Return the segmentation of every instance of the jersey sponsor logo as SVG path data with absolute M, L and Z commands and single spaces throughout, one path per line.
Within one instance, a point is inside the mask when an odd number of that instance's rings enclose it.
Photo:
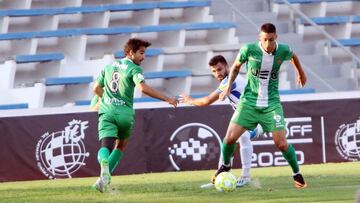
M 104 97 L 104 103 L 108 105 L 122 106 L 126 105 L 126 102 L 123 100 L 116 98 L 112 98 Z
M 189 123 L 181 126 L 173 132 L 170 138 L 170 142 L 171 146 L 168 148 L 169 152 L 169 158 L 174 168 L 179 171 L 182 167 L 190 164 L 193 165 L 198 165 L 200 169 L 203 160 L 209 161 L 213 160 L 217 160 L 220 154 L 221 142 L 220 137 L 215 130 L 208 126 L 200 123 Z
M 128 68 L 128 65 L 119 63 L 120 62 L 116 61 L 112 63 L 112 66 L 116 67 L 120 69 L 125 70 Z
M 339 154 L 345 159 L 351 161 L 359 161 L 360 159 L 360 117 L 358 120 L 353 123 L 343 124 L 339 126 L 335 134 L 335 142 L 336 148 Z
M 36 145 L 35 155 L 38 167 L 43 174 L 50 179 L 63 178 L 65 177 L 70 178 L 73 176 L 70 176 L 81 168 L 81 167 L 86 165 L 85 161 L 86 157 L 90 157 L 90 153 L 86 151 L 85 146 L 83 141 L 86 135 L 85 131 L 88 127 L 88 121 L 74 120 L 68 122 L 68 125 L 64 127 L 64 130 L 55 132 L 47 132 L 42 135 Z
M 272 71 L 271 74 L 271 79 L 276 80 L 278 77 L 278 71 Z
M 278 71 L 271 71 L 271 74 L 270 71 L 266 70 L 252 69 L 251 68 L 251 73 L 254 74 L 252 75 L 261 79 L 267 80 L 269 76 L 269 72 L 270 74 L 270 78 L 274 80 L 278 78 Z

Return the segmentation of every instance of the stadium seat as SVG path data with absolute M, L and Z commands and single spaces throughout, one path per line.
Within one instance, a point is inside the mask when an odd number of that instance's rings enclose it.
M 15 104 L 8 104 L 0 105 L 0 110 L 4 110 L 17 109 L 25 109 L 29 108 L 29 105 L 26 103 L 19 103 Z
M 144 26 L 139 27 L 135 26 L 125 26 L 121 27 L 101 28 L 87 28 L 69 29 L 65 29 L 49 31 L 30 32 L 26 32 L 10 33 L 0 34 L 0 40 L 8 40 L 25 39 L 38 38 L 61 37 L 69 37 L 81 35 L 111 35 L 120 34 L 135 33 L 158 32 L 176 31 L 183 30 L 190 30 L 188 31 L 197 30 L 202 30 L 225 29 L 234 28 L 236 25 L 230 22 L 217 22 L 215 23 L 192 23 L 180 24 L 166 25 Z
M 360 16 L 326 16 L 324 17 L 317 17 L 311 18 L 312 21 L 317 24 L 321 26 L 330 34 L 334 37 L 337 38 L 349 38 L 353 35 L 360 32 L 359 26 L 354 24 L 359 24 L 360 26 Z M 314 27 L 310 26 L 309 27 L 310 23 L 306 21 L 302 18 L 300 18 L 300 21 L 298 27 L 298 33 L 305 35 L 320 35 L 320 34 Z
M 24 63 L 41 62 L 58 61 L 64 59 L 64 54 L 62 53 L 44 53 L 46 54 L 42 54 L 24 55 L 17 55 L 15 59 L 16 62 L 19 63 Z
M 157 56 L 164 53 L 164 50 L 163 49 L 155 48 L 148 48 L 147 50 L 146 48 L 145 56 L 151 57 L 153 56 Z M 117 58 L 121 58 L 125 57 L 124 51 L 119 51 L 115 53 L 114 52 L 114 57 Z
M 360 38 L 353 38 L 349 39 L 338 39 L 338 40 L 340 43 L 341 44 L 344 46 L 360 46 Z M 332 46 L 337 46 L 334 44 L 332 44 Z
M 298 94 L 302 94 L 315 93 L 315 89 L 311 88 L 302 88 L 300 89 L 283 90 L 279 90 L 280 95 Z
M 192 13 L 193 18 L 187 18 L 186 22 L 201 22 L 210 21 L 208 9 L 210 2 L 209 0 L 203 0 L 199 1 L 182 1 L 148 2 L 132 3 L 128 2 L 111 4 L 108 2 L 101 5 L 87 5 L 66 7 L 66 5 L 58 6 L 50 5 L 46 8 L 46 0 L 41 8 L 15 9 L 5 9 L 0 11 L 0 19 L 2 18 L 8 23 L 3 23 L 3 27 L 10 32 L 20 32 L 53 30 L 71 28 L 79 28 L 113 27 L 129 25 L 155 25 L 159 23 L 171 22 L 170 17 L 176 17 L 176 22 L 181 22 L 184 15 L 189 15 L 186 13 Z M 172 15 L 168 16 L 169 11 Z M 140 18 L 143 20 L 136 20 Z
M 93 82 L 93 76 L 84 76 L 80 77 L 50 77 L 45 79 L 45 84 L 46 86 L 61 85 L 71 85 L 84 84 L 88 84 L 92 82 Z
M 167 71 L 151 72 L 145 72 L 144 75 L 146 79 L 157 79 L 161 78 L 165 79 L 176 78 L 188 77 L 192 75 L 192 72 L 189 70 L 175 70 L 171 71 Z
M 148 2 L 142 3 L 120 4 L 113 4 L 90 6 L 69 7 L 49 8 L 27 9 L 16 9 L 0 10 L 0 16 L 19 17 L 42 16 L 46 15 L 47 16 L 65 14 L 89 13 L 93 13 L 109 11 L 139 11 L 149 9 L 153 9 L 157 8 L 161 9 L 182 8 L 202 7 L 209 6 L 211 2 L 210 0 L 203 0 L 199 1 L 189 1 L 179 2 L 175 1 L 161 2 Z
M 327 16 L 350 15 L 359 15 L 357 10 L 360 5 L 360 2 L 356 1 L 348 0 L 290 0 L 289 2 L 295 7 L 310 17 L 323 17 Z M 288 7 L 282 0 L 274 0 L 273 3 L 272 9 L 280 19 L 284 19 L 293 16 L 297 17 Z

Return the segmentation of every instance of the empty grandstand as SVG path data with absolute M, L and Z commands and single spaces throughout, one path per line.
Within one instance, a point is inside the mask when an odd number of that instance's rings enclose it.
M 16 0 L 12 1 L 0 1 L 0 91 L 2 95 L 0 103 L 2 109 L 57 107 L 83 105 L 88 105 L 93 94 L 91 88 L 97 75 L 104 66 L 123 56 L 122 46 L 129 37 L 140 37 L 152 42 L 152 47 L 146 51 L 147 58 L 142 66 L 149 83 L 158 89 L 172 95 L 178 95 L 182 92 L 193 95 L 203 95 L 213 90 L 217 84 L 208 71 L 207 62 L 213 55 L 222 54 L 231 62 L 234 60 L 239 48 L 245 43 L 257 40 L 258 27 L 264 22 L 272 22 L 277 26 L 279 36 L 278 41 L 288 43 L 298 55 L 309 78 L 305 91 L 296 86 L 293 69 L 288 63 L 283 66 L 280 76 L 280 89 L 283 94 L 296 93 L 314 93 L 359 90 L 360 46 L 359 40 L 360 30 L 359 1 L 323 0 L 181 0 L 156 1 L 146 0 L 105 0 L 100 2 L 93 0 L 69 0 L 53 1 L 31 0 Z M 138 92 L 135 92 L 136 101 L 150 101 Z

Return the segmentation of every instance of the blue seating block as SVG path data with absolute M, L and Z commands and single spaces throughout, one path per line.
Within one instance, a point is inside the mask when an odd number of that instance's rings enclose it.
M 87 84 L 92 82 L 93 81 L 93 77 L 91 76 L 80 76 L 78 77 L 54 77 L 46 78 L 45 83 L 46 86 L 63 85 L 70 85 L 83 84 Z
M 59 61 L 63 59 L 64 59 L 64 54 L 62 53 L 46 53 L 42 54 L 26 55 L 17 55 L 15 59 L 16 62 L 19 63 L 24 63 L 41 62 L 55 61 Z
M 18 103 L 16 104 L 6 104 L 0 105 L 0 110 L 4 110 L 17 109 L 25 109 L 29 108 L 28 103 Z
M 360 46 L 360 38 L 352 38 L 350 39 L 338 39 L 339 43 L 343 45 L 344 46 Z M 332 43 L 332 46 L 336 46 L 336 44 Z
M 302 94 L 315 93 L 315 89 L 311 88 L 302 88 L 300 89 L 283 90 L 279 90 L 280 95 L 298 94 Z
M 75 105 L 78 106 L 86 106 L 84 105 L 88 106 L 92 103 L 91 102 L 90 100 L 77 100 L 79 101 L 75 101 Z
M 146 79 L 156 79 L 161 78 L 166 79 L 170 78 L 183 77 L 187 77 L 192 75 L 192 71 L 190 70 L 172 70 L 170 71 L 163 71 L 149 72 L 145 72 L 144 75 Z
M 0 40 L 6 40 L 27 39 L 36 38 L 59 37 L 66 37 L 84 35 L 105 35 L 128 34 L 132 33 L 155 32 L 175 31 L 180 30 L 194 30 L 217 29 L 222 29 L 235 28 L 237 24 L 230 22 L 216 22 L 214 23 L 190 23 L 167 25 L 163 25 L 141 26 L 143 27 L 135 26 L 128 26 L 105 28 L 84 28 L 64 29 L 48 31 L 28 32 L 24 32 L 10 33 L 0 34 Z
M 174 1 L 164 2 L 147 2 L 143 3 L 121 4 L 108 5 L 90 6 L 73 7 L 55 8 L 51 8 L 29 9 L 20 9 L 0 10 L 0 16 L 20 17 L 31 16 L 56 15 L 63 14 L 70 14 L 83 13 L 81 14 L 90 13 L 95 13 L 109 11 L 132 11 L 152 9 L 159 8 L 161 9 L 180 8 L 203 7 L 210 6 L 211 2 L 210 0 L 199 0 L 197 1 L 173 2 Z
M 145 53 L 145 57 L 146 56 L 150 57 L 160 55 L 164 53 L 164 50 L 159 48 L 148 48 L 150 49 L 146 49 Z M 114 54 L 115 58 L 121 58 L 125 57 L 124 51 L 119 51 L 115 53 Z
M 341 24 L 346 23 L 360 23 L 360 16 L 329 16 L 327 17 L 317 17 L 311 18 L 316 24 L 321 25 Z M 310 25 L 309 23 L 302 18 L 300 19 L 300 23 L 306 25 Z

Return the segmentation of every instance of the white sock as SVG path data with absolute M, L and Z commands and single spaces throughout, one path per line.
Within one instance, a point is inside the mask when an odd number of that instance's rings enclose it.
M 253 151 L 253 147 L 251 142 L 250 139 L 250 135 L 248 131 L 246 131 L 240 138 L 240 151 L 242 167 L 242 177 L 250 177 L 251 161 Z

